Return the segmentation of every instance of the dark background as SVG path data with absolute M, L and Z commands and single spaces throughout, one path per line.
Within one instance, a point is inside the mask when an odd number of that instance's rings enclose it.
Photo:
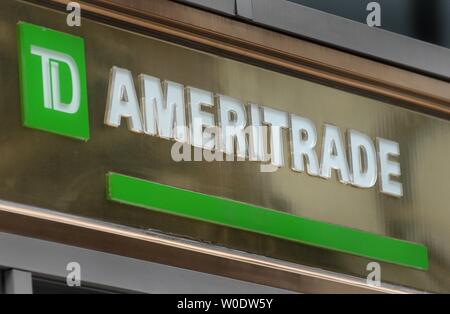
M 428 42 L 450 48 L 450 0 L 377 0 L 381 7 L 381 26 L 380 28 Z M 367 4 L 374 0 L 288 0 L 300 4 L 366 24 L 366 17 L 370 12 L 366 10 Z

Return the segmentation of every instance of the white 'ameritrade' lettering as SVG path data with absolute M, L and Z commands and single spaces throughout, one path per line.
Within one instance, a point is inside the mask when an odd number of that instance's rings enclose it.
M 139 79 L 141 96 L 138 98 L 131 72 L 114 66 L 111 71 L 105 119 L 105 124 L 118 128 L 125 119 L 130 131 L 170 139 L 204 149 L 217 151 L 254 161 L 268 162 L 277 168 L 285 165 L 283 133 L 289 134 L 289 142 L 291 169 L 297 172 L 304 172 L 312 176 L 330 179 L 334 171 L 340 183 L 362 188 L 373 188 L 379 178 L 380 192 L 393 196 L 399 197 L 403 196 L 402 183 L 398 181 L 401 174 L 399 162 L 392 160 L 399 157 L 400 151 L 398 143 L 382 138 L 376 138 L 376 143 L 367 135 L 355 130 L 347 130 L 345 136 L 337 125 L 326 123 L 323 127 L 320 155 L 318 155 L 318 134 L 315 124 L 310 120 L 304 117 L 252 103 L 245 105 L 237 99 L 169 81 L 162 81 L 156 77 L 140 74 Z

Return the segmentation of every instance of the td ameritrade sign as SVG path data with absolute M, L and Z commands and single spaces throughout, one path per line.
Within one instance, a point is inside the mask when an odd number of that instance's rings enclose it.
M 259 162 L 277 169 L 289 163 L 290 168 L 299 174 L 330 180 L 334 172 L 341 184 L 362 189 L 377 189 L 382 193 L 399 199 L 403 197 L 403 185 L 401 181 L 400 146 L 393 140 L 380 137 L 373 138 L 357 130 L 349 128 L 344 132 L 330 121 L 318 127 L 310 118 L 255 103 L 251 99 L 241 100 L 192 86 L 158 78 L 149 73 L 142 73 L 135 77 L 131 71 L 111 64 L 104 116 L 104 125 L 118 127 L 124 123 L 132 133 L 147 136 L 154 136 L 173 141 L 172 158 L 187 161 L 185 151 L 191 147 L 199 148 L 212 161 L 230 160 Z M 422 245 L 302 218 L 282 212 L 171 187 L 114 173 L 107 173 L 107 195 L 110 200 L 177 215 L 242 229 L 321 247 L 423 269 L 428 268 L 427 249 Z M 89 140 L 88 93 L 86 86 L 86 68 L 83 39 L 26 23 L 18 23 L 23 125 L 85 141 Z M 283 134 L 288 134 L 289 141 L 283 142 Z
M 255 161 L 268 162 L 275 168 L 285 166 L 284 146 L 281 133 L 285 130 L 290 134 L 291 170 L 327 179 L 331 179 L 332 171 L 336 171 L 340 182 L 362 188 L 372 188 L 379 179 L 381 192 L 398 197 L 403 195 L 402 183 L 392 177 L 400 178 L 400 163 L 390 160 L 390 156 L 400 156 L 399 143 L 378 137 L 375 144 L 369 136 L 352 129 L 347 130 L 347 144 L 343 139 L 339 126 L 324 124 L 321 156 L 317 154 L 317 130 L 313 122 L 307 118 L 249 102 L 247 107 L 237 99 L 169 81 L 164 81 L 145 74 L 139 76 L 141 95 L 138 96 L 131 71 L 112 66 L 105 119 L 107 125 L 118 127 L 125 119 L 131 131 L 174 140 L 204 149 Z M 89 126 L 84 49 L 84 42 L 81 38 L 26 23 L 19 23 L 19 52 L 23 122 L 25 126 L 43 130 L 83 140 L 89 140 Z M 217 126 L 212 113 L 204 111 L 202 107 L 217 108 L 219 120 Z M 213 159 L 221 160 L 217 154 Z

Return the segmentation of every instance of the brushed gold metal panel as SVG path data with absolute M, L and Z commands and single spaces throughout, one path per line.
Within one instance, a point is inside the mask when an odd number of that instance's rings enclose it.
M 12 0 L 0 3 L 0 94 L 0 115 L 2 119 L 0 126 L 0 198 L 144 229 L 155 229 L 254 253 L 359 276 L 366 276 L 367 259 L 310 247 L 277 239 L 108 202 L 105 197 L 105 172 L 113 171 L 180 187 L 268 207 L 302 216 L 425 244 L 429 249 L 430 269 L 425 272 L 382 263 L 382 280 L 427 291 L 450 292 L 450 228 L 449 187 L 450 125 L 447 121 L 332 88 L 129 32 L 84 19 L 81 29 L 66 27 L 64 14 Z M 103 124 L 109 73 L 113 65 L 130 69 L 135 76 L 144 73 L 309 117 L 319 127 L 325 122 L 336 124 L 343 130 L 350 128 L 364 132 L 372 137 L 379 136 L 399 142 L 401 153 L 402 179 L 405 197 L 397 199 L 380 194 L 377 189 L 363 190 L 339 184 L 336 179 L 324 180 L 293 172 L 287 166 L 274 173 L 260 173 L 258 163 L 242 162 L 195 162 L 175 163 L 170 156 L 171 141 L 129 132 L 124 126 L 114 129 Z M 22 127 L 20 112 L 16 36 L 15 26 L 19 19 L 81 36 L 85 39 L 87 62 L 91 140 L 85 143 Z

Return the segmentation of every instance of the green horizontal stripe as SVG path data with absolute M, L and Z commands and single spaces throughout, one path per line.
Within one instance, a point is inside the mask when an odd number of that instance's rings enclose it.
M 245 230 L 323 248 L 352 254 L 378 260 L 420 269 L 428 269 L 427 248 L 423 245 L 393 238 L 378 235 L 350 228 L 303 218 L 282 212 L 222 198 L 203 194 L 110 172 L 107 176 L 107 196 L 109 200 L 157 211 L 181 216 Z

